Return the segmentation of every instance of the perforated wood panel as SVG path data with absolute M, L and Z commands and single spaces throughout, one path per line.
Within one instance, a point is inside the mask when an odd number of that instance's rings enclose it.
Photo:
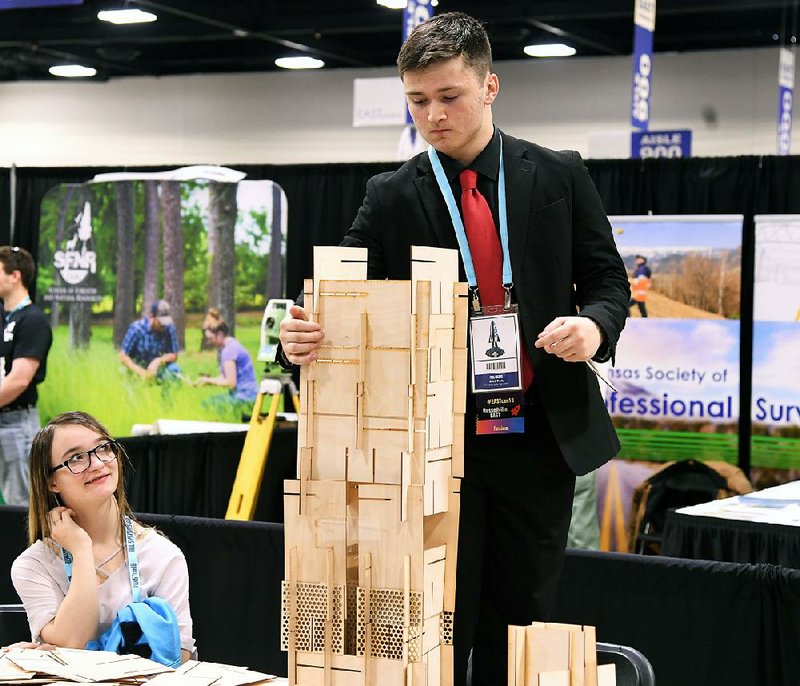
M 306 652 L 320 652 L 325 650 L 325 624 L 327 617 L 327 586 L 323 584 L 298 583 L 296 604 L 297 612 L 295 627 L 295 649 Z M 331 650 L 336 654 L 344 654 L 344 629 L 343 598 L 344 588 L 336 585 L 332 590 L 333 598 Z M 290 617 L 289 608 L 289 584 L 285 581 L 282 585 L 282 617 L 281 649 L 289 650 Z
M 403 659 L 403 646 L 405 638 L 405 604 L 403 592 L 398 590 L 372 589 L 370 595 L 369 614 L 371 626 L 371 656 L 399 660 Z M 352 653 L 363 656 L 366 651 L 366 590 L 362 588 L 337 586 L 333 588 L 332 637 L 332 652 L 336 654 Z M 321 652 L 325 649 L 324 626 L 327 615 L 327 587 L 323 584 L 297 583 L 297 608 L 295 649 L 304 652 Z M 409 596 L 409 631 L 408 662 L 420 662 L 422 655 L 422 593 L 412 592 Z M 282 586 L 282 619 L 281 648 L 286 651 L 290 648 L 289 583 L 285 581 Z M 347 613 L 342 612 L 346 605 Z
M 441 621 L 440 640 L 443 645 L 453 645 L 453 632 L 454 612 L 444 611 L 441 615 Z
M 372 657 L 380 657 L 399 660 L 403 658 L 403 649 L 405 622 L 405 605 L 403 592 L 398 590 L 372 589 L 370 594 L 369 617 L 372 625 L 370 653 Z M 409 599 L 409 635 L 408 658 L 409 662 L 418 662 L 421 658 L 422 612 L 422 593 L 411 591 Z M 366 651 L 365 639 L 367 622 L 365 606 L 366 590 L 358 587 L 357 602 L 357 639 L 356 654 L 364 655 Z

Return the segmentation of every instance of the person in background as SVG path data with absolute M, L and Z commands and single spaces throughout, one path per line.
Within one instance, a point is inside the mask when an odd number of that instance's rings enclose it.
M 124 488 L 123 450 L 93 416 L 82 412 L 65 412 L 53 418 L 34 438 L 30 456 L 30 490 L 28 524 L 29 547 L 13 562 L 11 573 L 12 582 L 25 608 L 33 642 L 72 648 L 84 648 L 89 641 L 96 640 L 111 624 L 117 612 L 132 601 L 134 580 L 131 566 L 136 565 L 141 597 L 158 597 L 168 602 L 177 616 L 182 660 L 187 660 L 194 650 L 190 609 L 188 571 L 185 559 L 180 549 L 155 530 L 137 523 L 130 512 Z M 126 541 L 129 530 L 135 542 L 133 553 Z M 71 565 L 71 582 L 67 572 Z
M 629 308 L 636 304 L 642 317 L 647 319 L 648 315 L 646 304 L 648 294 L 651 284 L 652 272 L 650 268 L 647 264 L 647 258 L 641 255 L 636 255 L 635 260 L 636 266 L 631 279 L 631 297 L 629 301 Z
M 131 371 L 144 379 L 154 378 L 160 381 L 180 375 L 180 370 L 177 361 L 179 347 L 175 328 L 170 312 L 170 305 L 164 300 L 157 300 L 152 304 L 149 315 L 132 323 L 129 327 L 121 345 L 120 360 Z
M 490 315 L 514 312 L 504 303 L 518 305 L 522 387 L 519 404 L 507 409 L 525 411 L 522 432 L 478 433 L 481 410 L 474 393 L 468 392 L 464 442 L 464 474 L 461 485 L 454 634 L 455 685 L 464 686 L 471 651 L 473 686 L 497 686 L 507 683 L 507 626 L 548 620 L 563 562 L 576 476 L 593 470 L 618 452 L 620 446 L 594 375 L 586 362 L 611 360 L 626 318 L 629 293 L 627 275 L 598 194 L 578 153 L 553 151 L 504 133 L 493 125 L 492 105 L 499 92 L 499 78 L 492 71 L 491 47 L 483 24 L 461 12 L 442 13 L 418 25 L 400 50 L 397 62 L 414 125 L 431 147 L 396 170 L 368 180 L 365 200 L 341 245 L 368 248 L 368 279 L 409 280 L 411 245 L 462 249 L 462 265 L 470 254 L 477 280 L 469 299 Z M 281 324 L 279 360 L 296 365 L 315 363 L 324 333 L 301 306 L 294 306 Z M 504 243 L 509 255 L 509 279 L 504 278 Z M 497 229 L 507 224 L 507 236 Z
M 35 268 L 32 256 L 23 248 L 3 246 L 0 250 L 0 296 L 3 302 L 3 336 L 0 345 L 1 364 L 0 379 L 0 492 L 6 504 L 27 505 L 29 483 L 28 457 L 32 440 L 40 426 L 37 385 L 45 380 L 47 357 L 54 338 L 48 319 L 40 309 L 32 303 L 29 291 L 34 285 Z
M 244 413 L 251 413 L 258 390 L 258 385 L 251 356 L 238 340 L 231 336 L 226 322 L 222 319 L 204 330 L 204 336 L 211 346 L 217 348 L 220 373 L 217 377 L 201 376 L 197 381 L 197 385 L 215 385 L 229 388 L 228 393 L 211 397 L 204 404 L 216 406 L 221 410 L 231 407 Z
M 575 493 L 572 508 L 572 514 L 566 547 L 594 550 L 600 550 L 600 535 L 599 518 L 597 510 L 597 472 L 593 471 L 588 474 L 576 477 Z

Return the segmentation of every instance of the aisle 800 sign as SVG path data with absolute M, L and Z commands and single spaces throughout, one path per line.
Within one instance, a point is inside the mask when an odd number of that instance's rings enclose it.
M 655 131 L 633 132 L 631 139 L 631 156 L 636 159 L 663 158 L 682 158 L 691 156 L 692 131 L 688 130 L 673 130 L 671 131 Z

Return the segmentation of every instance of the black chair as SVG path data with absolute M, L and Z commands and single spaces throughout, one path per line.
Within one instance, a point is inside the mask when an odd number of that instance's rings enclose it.
M 30 640 L 30 631 L 24 607 L 20 604 L 0 604 L 0 646 L 6 646 L 17 642 Z
M 598 642 L 597 647 L 597 659 L 598 665 L 605 664 L 614 664 L 616 668 L 616 686 L 655 686 L 655 675 L 652 666 L 646 657 L 639 651 L 630 647 Z

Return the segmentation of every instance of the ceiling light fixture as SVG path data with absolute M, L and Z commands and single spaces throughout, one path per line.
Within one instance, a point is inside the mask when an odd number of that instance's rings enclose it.
M 381 6 L 386 7 L 390 9 L 405 9 L 407 5 L 407 0 L 377 0 L 377 4 Z
M 533 57 L 566 57 L 575 55 L 577 51 L 573 47 L 560 43 L 553 44 L 542 44 L 525 46 L 523 50 L 526 55 Z
M 297 56 L 295 57 L 287 57 L 277 58 L 275 61 L 276 66 L 286 69 L 316 69 L 325 66 L 325 62 L 316 58 L 305 56 Z
M 153 13 L 137 9 L 119 9 L 115 10 L 104 10 L 97 13 L 98 20 L 104 21 L 119 25 L 141 23 L 147 23 L 156 21 L 158 17 Z
M 49 68 L 49 73 L 54 76 L 70 78 L 89 77 L 96 75 L 96 69 L 76 64 L 67 64 L 63 65 L 55 65 Z

